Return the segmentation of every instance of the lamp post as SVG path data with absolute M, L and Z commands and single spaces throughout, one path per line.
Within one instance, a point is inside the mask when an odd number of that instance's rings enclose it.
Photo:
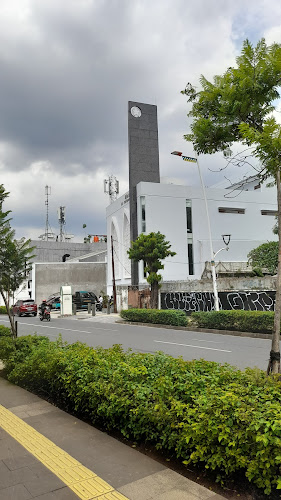
M 210 253 L 211 261 L 210 259 L 213 284 L 214 302 L 214 307 L 216 311 L 219 311 L 219 305 L 217 285 L 215 266 L 215 258 L 218 253 L 222 250 L 228 250 L 228 243 L 229 245 L 231 235 L 222 235 L 224 243 L 225 243 L 226 247 L 221 249 L 214 253 L 212 240 L 211 233 L 211 229 L 209 213 L 207 200 L 205 188 L 203 181 L 197 154 L 195 158 L 187 156 L 183 156 L 182 152 L 177 151 L 173 151 L 171 154 L 178 156 L 181 156 L 184 161 L 188 161 L 193 163 L 197 163 L 198 170 L 202 189 L 205 206 L 207 222 L 209 239 Z M 226 239 L 228 236 L 228 241 L 226 244 Z

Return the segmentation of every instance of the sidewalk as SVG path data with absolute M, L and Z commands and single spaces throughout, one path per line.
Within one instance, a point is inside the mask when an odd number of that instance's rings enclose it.
M 108 314 L 104 312 L 97 311 L 95 316 L 92 316 L 92 314 L 89 314 L 87 310 L 80 310 L 78 311 L 77 311 L 76 315 L 66 316 L 65 319 L 76 320 L 87 320 L 95 322 L 114 323 L 121 320 L 120 314 L 118 313 L 112 313 Z M 52 311 L 50 316 L 56 318 L 54 317 L 60 318 L 60 311 Z
M 86 500 L 94 499 L 105 500 L 223 500 L 223 497 L 195 483 L 130 447 L 57 408 L 29 392 L 12 384 L 0 377 L 0 500 L 27 500 L 36 498 L 42 500 L 74 500 L 78 498 Z

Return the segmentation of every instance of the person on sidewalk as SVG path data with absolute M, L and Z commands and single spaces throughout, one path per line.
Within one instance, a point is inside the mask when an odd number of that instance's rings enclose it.
M 102 311 L 103 305 L 103 298 L 100 294 L 99 299 L 100 310 Z

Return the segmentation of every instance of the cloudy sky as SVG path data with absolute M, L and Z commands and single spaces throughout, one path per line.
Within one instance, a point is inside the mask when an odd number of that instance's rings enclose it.
M 61 205 L 66 206 L 66 230 L 76 235 L 74 241 L 82 241 L 85 233 L 81 226 L 87 223 L 87 230 L 93 234 L 105 234 L 105 209 L 109 201 L 103 190 L 103 180 L 111 173 L 120 180 L 120 195 L 127 191 L 128 185 L 127 104 L 130 100 L 158 105 L 158 116 L 161 176 L 177 178 L 182 182 L 193 185 L 198 183 L 196 168 L 169 154 L 176 149 L 192 155 L 192 147 L 182 139 L 189 129 L 187 98 L 179 93 L 189 81 L 197 85 L 200 74 L 210 78 L 233 64 L 244 39 L 248 38 L 254 43 L 264 35 L 268 42 L 281 42 L 281 3 L 273 0 L 153 0 L 24 0 L 1 0 L 0 7 L 0 162 L 1 182 L 11 194 L 5 208 L 12 209 L 13 223 L 17 237 L 37 237 L 45 231 L 45 184 L 52 186 L 49 201 L 50 222 L 53 230 L 58 235 L 57 208 Z M 226 162 L 220 155 L 202 158 L 201 163 L 206 185 L 215 184 L 223 178 L 223 173 L 212 173 Z M 230 171 L 225 174 L 237 181 L 237 172 Z

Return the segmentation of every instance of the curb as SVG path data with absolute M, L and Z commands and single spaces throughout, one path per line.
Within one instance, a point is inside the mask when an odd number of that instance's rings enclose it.
M 168 325 L 137 322 L 128 321 L 124 320 L 120 320 L 115 323 L 123 324 L 136 325 L 150 327 L 170 329 L 177 330 L 197 332 L 208 333 L 235 336 L 254 338 L 267 339 L 271 339 L 271 333 L 265 334 L 266 333 L 249 332 L 245 332 L 226 330 L 213 329 L 209 329 L 193 327 L 187 327 Z

